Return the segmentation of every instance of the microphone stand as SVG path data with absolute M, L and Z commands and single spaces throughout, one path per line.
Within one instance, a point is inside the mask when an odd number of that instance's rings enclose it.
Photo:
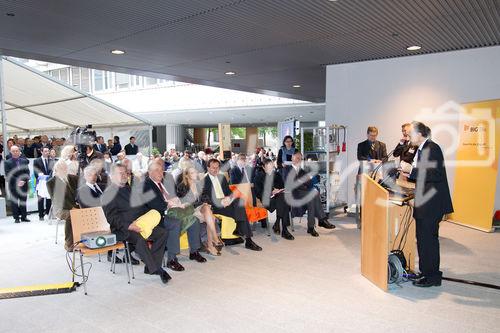
M 378 171 L 382 166 L 383 164 L 387 162 L 389 158 L 393 155 L 394 151 L 394 148 L 385 158 L 381 160 L 380 164 L 373 170 L 370 176 L 373 180 L 376 178 L 376 175 Z

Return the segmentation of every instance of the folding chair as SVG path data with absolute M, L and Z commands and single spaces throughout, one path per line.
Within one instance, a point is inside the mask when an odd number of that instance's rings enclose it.
M 104 232 L 110 232 L 109 225 L 105 217 L 102 207 L 92 207 L 94 208 L 76 209 L 72 209 L 70 212 L 72 229 L 73 231 L 73 238 L 75 242 L 79 241 L 83 233 Z M 128 282 L 130 285 L 130 275 L 129 266 L 134 276 L 128 242 L 120 242 L 114 245 L 95 249 L 91 249 L 80 243 L 75 246 L 73 253 L 73 261 L 72 266 L 73 275 L 72 279 L 75 280 L 75 260 L 76 252 L 79 252 L 82 277 L 82 282 L 85 291 L 85 295 L 87 295 L 87 286 L 86 281 L 89 277 L 85 275 L 83 257 L 86 256 L 98 255 L 112 251 L 112 257 L 110 270 L 114 275 L 116 263 L 115 262 L 117 250 L 124 249 L 127 259 L 125 263 L 128 278 Z

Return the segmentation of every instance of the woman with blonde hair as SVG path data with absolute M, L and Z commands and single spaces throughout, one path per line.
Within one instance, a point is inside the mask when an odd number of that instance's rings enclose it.
M 219 237 L 217 233 L 215 218 L 212 212 L 211 206 L 203 201 L 201 197 L 202 193 L 202 188 L 201 190 L 202 183 L 199 181 L 198 172 L 192 165 L 184 169 L 177 185 L 177 195 L 184 205 L 191 204 L 195 209 L 194 216 L 198 218 L 201 223 L 205 223 L 207 228 L 207 237 L 208 239 L 206 247 L 209 254 L 217 256 L 221 255 L 220 251 L 223 246 L 223 242 Z
M 78 175 L 79 169 L 79 164 L 77 160 L 77 153 L 76 149 L 74 145 L 66 145 L 61 151 L 61 160 L 63 161 L 67 164 L 68 170 L 68 174 L 73 175 Z

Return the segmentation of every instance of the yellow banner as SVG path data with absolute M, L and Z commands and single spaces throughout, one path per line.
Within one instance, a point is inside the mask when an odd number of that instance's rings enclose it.
M 497 176 L 498 172 L 498 157 L 500 150 L 500 99 L 481 102 L 463 104 L 465 111 L 460 115 L 459 128 L 459 139 L 455 163 L 455 171 L 453 197 L 454 212 L 450 218 L 454 222 L 488 232 L 492 230 L 492 220 L 494 209 Z

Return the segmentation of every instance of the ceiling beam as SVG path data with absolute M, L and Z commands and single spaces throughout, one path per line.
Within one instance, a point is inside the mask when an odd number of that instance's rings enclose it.
M 30 109 L 31 108 L 24 107 L 8 101 L 5 101 L 5 104 L 9 105 L 14 107 L 14 109 L 20 109 L 27 112 L 40 116 L 44 118 L 49 119 L 55 122 L 56 122 L 72 127 L 76 127 L 76 125 L 68 122 L 63 121 L 47 115 Z
M 63 99 L 46 102 L 39 103 L 27 105 L 20 106 L 23 108 L 29 108 L 33 107 L 42 106 L 60 103 L 75 100 L 85 98 L 85 96 L 75 96 L 77 97 L 72 97 Z M 7 110 L 13 110 L 17 108 L 18 107 L 12 107 L 10 108 L 5 109 Z

